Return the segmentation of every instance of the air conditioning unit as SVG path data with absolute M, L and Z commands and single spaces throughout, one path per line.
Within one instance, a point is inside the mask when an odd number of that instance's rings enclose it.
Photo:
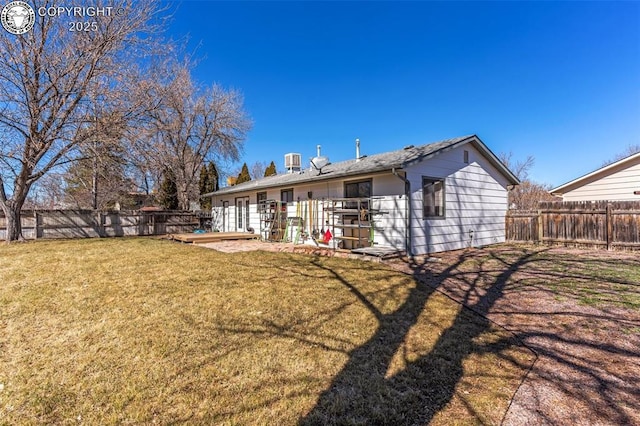
M 286 153 L 285 156 L 285 168 L 288 173 L 299 172 L 301 169 L 301 153 Z

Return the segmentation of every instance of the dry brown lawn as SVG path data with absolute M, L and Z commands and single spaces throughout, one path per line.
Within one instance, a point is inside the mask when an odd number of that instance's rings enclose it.
M 388 267 L 360 261 L 290 254 L 258 252 L 227 254 L 171 242 L 140 238 L 36 242 L 0 247 L 0 424 L 324 424 L 500 424 L 535 356 L 511 334 L 439 292 L 420 277 L 395 272 Z

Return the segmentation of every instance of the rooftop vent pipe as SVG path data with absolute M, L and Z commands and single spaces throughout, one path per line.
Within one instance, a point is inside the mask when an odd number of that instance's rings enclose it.
M 357 139 L 356 140 L 356 161 L 360 161 L 361 156 L 360 153 L 360 142 L 359 138 Z

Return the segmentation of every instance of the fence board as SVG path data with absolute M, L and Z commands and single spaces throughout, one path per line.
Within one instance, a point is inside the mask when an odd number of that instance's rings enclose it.
M 21 217 L 23 235 L 26 239 L 85 238 L 127 236 L 160 235 L 168 233 L 175 233 L 190 232 L 199 225 L 197 212 L 170 211 L 156 212 L 130 211 L 110 211 L 98 212 L 82 210 L 42 210 L 40 211 L 23 211 Z M 0 210 L 0 240 L 6 239 L 6 219 Z
M 640 202 L 540 202 L 538 211 L 508 211 L 505 221 L 507 241 L 522 242 L 531 242 L 579 246 L 604 247 L 608 249 L 640 249 Z
M 533 241 L 537 239 L 538 233 L 538 229 L 537 212 L 524 212 L 520 211 L 506 216 L 506 226 L 507 240 L 516 241 Z

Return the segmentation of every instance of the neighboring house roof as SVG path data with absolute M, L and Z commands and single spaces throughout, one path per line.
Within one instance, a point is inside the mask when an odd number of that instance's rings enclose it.
M 636 153 L 620 160 L 591 172 L 557 187 L 549 191 L 551 194 L 560 196 L 583 186 L 587 184 L 603 178 L 633 165 L 640 163 L 640 153 Z
M 361 157 L 359 161 L 355 159 L 330 164 L 322 168 L 322 173 L 315 170 L 304 169 L 300 172 L 285 174 L 280 174 L 223 188 L 213 193 L 204 194 L 204 196 L 218 195 L 259 190 L 276 187 L 283 187 L 318 181 L 389 171 L 393 169 L 400 169 L 431 158 L 445 151 L 456 148 L 465 144 L 471 143 L 507 178 L 510 183 L 515 185 L 519 183 L 516 177 L 489 149 L 476 135 L 470 135 L 418 146 L 412 146 L 389 152 Z

